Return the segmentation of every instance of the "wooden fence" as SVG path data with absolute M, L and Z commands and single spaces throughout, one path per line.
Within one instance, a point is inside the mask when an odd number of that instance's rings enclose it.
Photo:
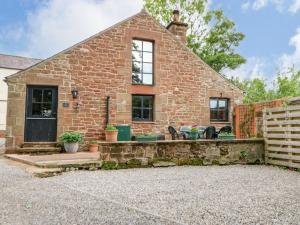
M 300 168 L 300 105 L 293 105 L 293 106 L 265 109 L 263 111 L 263 130 L 265 141 L 265 162 L 269 164 L 285 166 L 295 168 Z

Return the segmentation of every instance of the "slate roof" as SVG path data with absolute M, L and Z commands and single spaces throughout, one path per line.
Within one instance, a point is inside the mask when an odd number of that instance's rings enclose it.
M 34 65 L 43 60 L 39 59 L 29 58 L 25 57 L 17 56 L 2 54 L 0 54 L 0 68 L 5 68 L 21 70 L 25 69 Z

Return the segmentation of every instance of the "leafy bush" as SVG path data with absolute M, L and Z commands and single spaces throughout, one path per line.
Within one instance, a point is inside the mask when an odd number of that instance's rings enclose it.
M 111 125 L 107 125 L 106 130 L 107 131 L 116 131 L 117 129 L 115 126 Z
M 192 128 L 191 131 L 191 133 L 198 133 L 199 132 L 198 128 Z
M 74 143 L 81 142 L 83 138 L 81 133 L 77 132 L 64 132 L 59 138 L 61 142 L 66 143 Z

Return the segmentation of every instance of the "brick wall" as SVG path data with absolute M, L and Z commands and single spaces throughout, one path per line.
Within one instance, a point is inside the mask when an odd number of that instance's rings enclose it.
M 106 96 L 110 96 L 110 123 L 115 124 L 131 124 L 135 134 L 142 133 L 165 133 L 168 125 L 178 126 L 182 123 L 187 124 L 194 124 L 209 125 L 209 97 L 230 97 L 231 113 L 234 105 L 240 102 L 242 97 L 242 92 L 229 83 L 192 53 L 173 35 L 156 22 L 146 12 L 142 12 L 113 27 L 90 38 L 48 59 L 43 62 L 8 79 L 8 103 L 7 124 L 8 146 L 15 142 L 17 146 L 22 144 L 24 139 L 24 129 L 26 85 L 53 85 L 58 86 L 58 135 L 65 131 L 71 130 L 83 132 L 87 139 L 103 139 L 105 124 L 105 102 Z M 133 38 L 140 38 L 154 41 L 154 86 L 140 86 L 132 85 L 131 70 L 131 44 Z M 155 104 L 154 121 L 150 123 L 132 122 L 131 117 L 131 94 L 155 94 Z M 79 90 L 79 96 L 76 100 L 72 98 L 71 91 L 75 86 Z M 63 102 L 68 102 L 70 106 L 66 108 L 62 107 Z M 78 102 L 81 106 L 78 111 L 74 107 Z
M 264 163 L 264 143 L 263 139 L 249 139 L 247 140 L 233 140 L 229 141 L 219 140 L 182 141 L 170 141 L 142 143 L 133 142 L 125 143 L 100 143 L 100 159 L 106 161 L 114 161 L 118 163 L 126 163 L 133 159 L 147 160 L 151 161 L 159 159 L 172 161 L 179 165 L 190 164 L 206 165 L 215 164 L 234 164 L 257 163 Z

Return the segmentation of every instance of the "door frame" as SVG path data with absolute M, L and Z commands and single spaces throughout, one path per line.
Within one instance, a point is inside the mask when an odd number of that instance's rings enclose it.
M 56 115 L 55 132 L 54 137 L 55 135 L 55 140 L 53 141 L 48 141 L 46 142 L 53 143 L 51 142 L 55 143 L 57 142 L 57 138 L 58 122 L 58 104 L 59 86 L 57 85 L 50 85 L 36 84 L 38 85 L 32 84 L 27 84 L 26 87 L 26 93 L 25 106 L 25 110 L 24 117 L 25 115 L 24 122 L 24 135 L 23 140 L 24 138 L 24 143 L 30 142 L 31 143 L 39 143 L 36 141 L 27 141 L 26 138 L 27 119 L 27 108 L 30 101 L 29 100 L 29 88 L 52 88 L 56 90 L 55 103 L 56 101 Z

